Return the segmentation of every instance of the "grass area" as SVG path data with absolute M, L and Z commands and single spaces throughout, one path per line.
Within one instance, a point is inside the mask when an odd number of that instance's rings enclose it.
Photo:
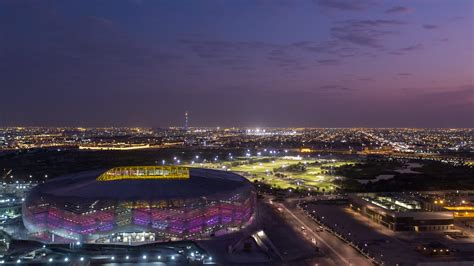
M 453 190 L 474 189 L 474 168 L 467 166 L 456 166 L 437 161 L 431 161 L 427 160 L 421 161 L 411 161 L 408 163 L 416 163 L 420 165 L 406 172 L 398 170 L 405 167 L 407 162 L 391 160 L 368 160 L 363 163 L 359 163 L 351 166 L 338 167 L 335 171 L 338 175 L 348 177 L 343 180 L 336 182 L 348 190 L 355 191 L 408 191 L 431 190 L 443 190 L 448 189 Z M 360 184 L 357 179 L 373 179 L 380 174 L 392 174 L 393 178 L 365 184 Z
M 350 165 L 344 165 L 340 166 L 335 169 L 336 174 L 349 178 L 354 179 L 375 179 L 377 176 L 385 174 L 394 174 L 394 171 L 403 167 L 404 163 L 396 161 L 377 161 L 379 162 L 371 163 L 373 162 L 367 163 L 368 162 L 354 164 Z
M 315 189 L 321 191 L 329 191 L 339 187 L 333 183 L 335 177 L 332 173 L 332 169 L 354 163 L 350 162 L 345 162 L 325 160 L 304 160 L 300 158 L 249 157 L 251 158 L 238 158 L 234 161 L 228 161 L 224 162 L 189 165 L 207 168 L 215 168 L 226 169 L 241 174 L 253 182 L 258 181 L 271 185 L 272 187 L 284 189 L 306 189 Z

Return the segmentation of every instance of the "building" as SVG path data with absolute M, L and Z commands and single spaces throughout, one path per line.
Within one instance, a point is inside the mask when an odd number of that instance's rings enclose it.
M 454 213 L 454 219 L 465 220 L 472 220 L 474 217 L 474 191 L 456 191 L 445 191 L 427 192 L 422 194 L 430 210 L 448 210 Z
M 394 231 L 444 231 L 453 229 L 454 220 L 453 213 L 447 210 L 443 210 L 435 211 L 429 210 L 426 202 L 412 194 L 396 193 L 363 193 L 359 194 L 353 194 L 349 195 L 350 207 L 354 210 L 369 218 L 373 221 L 382 225 Z
M 21 219 L 22 207 L 22 200 L 16 197 L 12 194 L 2 194 L 4 195 L 0 195 L 0 228 L 11 223 L 14 223 L 20 219 Z
M 183 128 L 186 133 L 189 129 L 189 124 L 188 126 L 189 118 L 187 110 L 185 113 L 185 119 L 184 128 Z
M 23 205 L 23 221 L 31 236 L 47 242 L 64 242 L 79 241 L 91 243 L 123 243 L 204 239 L 215 235 L 224 234 L 240 229 L 253 222 L 256 205 L 256 193 L 252 184 L 244 178 L 234 173 L 207 169 L 188 168 L 175 166 L 140 166 L 115 168 L 105 171 L 90 171 L 54 179 L 38 186 L 31 190 Z

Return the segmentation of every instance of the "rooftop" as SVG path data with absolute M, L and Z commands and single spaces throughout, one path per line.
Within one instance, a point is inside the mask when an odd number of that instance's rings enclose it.
M 152 176 L 152 178 L 141 178 L 147 176 L 125 176 L 128 178 L 118 178 L 104 182 L 99 179 L 104 174 L 108 175 L 109 171 L 88 171 L 57 178 L 36 187 L 31 191 L 31 196 L 48 196 L 65 199 L 100 200 L 151 200 L 174 199 L 183 199 L 201 197 L 208 197 L 216 194 L 232 192 L 241 189 L 249 189 L 253 188 L 252 184 L 241 176 L 230 172 L 195 168 L 189 168 L 189 178 L 162 178 L 162 176 Z

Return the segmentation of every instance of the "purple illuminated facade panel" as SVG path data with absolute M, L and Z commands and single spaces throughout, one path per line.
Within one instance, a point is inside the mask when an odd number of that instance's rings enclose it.
M 213 232 L 228 228 L 240 228 L 250 223 L 253 219 L 256 206 L 256 194 L 252 187 L 244 187 L 229 192 L 213 194 L 205 198 L 200 197 L 195 199 L 175 199 L 139 201 L 127 200 L 128 201 L 94 200 L 90 204 L 86 204 L 80 199 L 67 199 L 68 205 L 63 198 L 47 195 L 41 195 L 41 191 L 29 196 L 24 204 L 23 211 L 24 224 L 31 234 L 43 239 L 46 234 L 54 234 L 63 239 L 74 241 L 79 240 L 89 242 L 117 232 L 135 232 L 144 231 L 156 233 L 155 239 L 165 241 L 171 239 L 177 240 L 186 239 L 201 239 L 209 237 Z M 82 204 L 78 207 L 69 203 L 76 200 Z

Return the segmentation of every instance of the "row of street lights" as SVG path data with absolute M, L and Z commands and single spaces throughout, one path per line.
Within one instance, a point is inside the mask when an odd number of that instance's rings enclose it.
M 381 258 L 380 262 L 375 259 L 377 258 L 369 256 L 368 250 L 366 251 L 355 244 L 347 238 L 345 237 L 341 234 L 330 228 L 321 221 L 325 219 L 324 215 L 321 220 L 319 220 L 313 216 L 314 215 L 310 213 L 305 209 L 301 207 L 300 202 L 299 204 L 298 202 L 297 207 L 310 217 L 311 219 L 320 225 L 325 227 L 327 231 L 331 232 L 334 235 L 340 239 L 345 242 L 367 258 L 371 260 L 374 264 L 379 265 L 383 265 L 384 263 L 382 260 L 383 256 L 381 253 Z M 367 250 L 367 243 L 365 243 L 364 246 Z M 351 234 L 349 231 L 348 235 L 350 238 Z M 334 224 L 334 227 L 337 227 L 337 224 Z M 313 212 L 314 214 L 314 209 Z

